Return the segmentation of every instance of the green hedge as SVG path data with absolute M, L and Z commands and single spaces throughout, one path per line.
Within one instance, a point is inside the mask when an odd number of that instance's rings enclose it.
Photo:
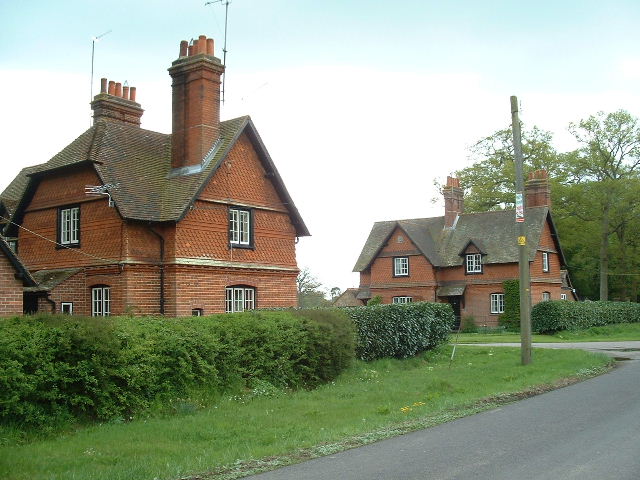
M 182 397 L 198 389 L 215 395 L 260 379 L 282 388 L 309 388 L 333 379 L 348 365 L 354 354 L 354 336 L 352 323 L 340 312 L 285 312 L 250 312 L 239 314 L 177 319 L 159 318 L 85 318 L 61 316 L 20 317 L 0 320 L 0 422 L 33 426 L 44 426 L 76 419 L 99 419 L 126 418 L 158 401 Z
M 551 333 L 563 330 L 585 329 L 594 326 L 618 323 L 629 323 L 640 322 L 640 304 L 628 302 L 611 302 L 605 301 L 583 302 L 561 301 L 547 301 L 539 303 L 533 307 L 531 315 L 533 331 L 544 333 Z
M 455 322 L 455 318 L 451 305 L 423 302 L 405 304 L 391 304 L 349 308 L 344 311 L 354 320 L 358 335 L 356 350 L 356 355 L 360 358 L 368 361 L 386 357 L 405 358 L 434 347 L 447 341 L 449 333 Z
M 520 331 L 520 306 L 519 283 L 519 279 L 517 279 L 503 281 L 504 295 L 504 312 L 499 317 L 499 325 L 504 327 L 509 331 Z

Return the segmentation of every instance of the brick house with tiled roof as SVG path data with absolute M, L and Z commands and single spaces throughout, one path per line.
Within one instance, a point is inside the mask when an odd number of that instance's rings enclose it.
M 179 58 L 170 67 L 173 97 L 172 134 L 164 134 L 140 128 L 142 109 L 136 101 L 136 90 L 102 78 L 101 92 L 92 101 L 94 124 L 47 163 L 23 169 L 1 195 L 0 199 L 12 222 L 5 227 L 4 236 L 17 242 L 17 253 L 39 283 L 26 290 L 28 309 L 99 315 L 124 313 L 180 315 L 203 314 L 267 307 L 296 306 L 296 277 L 298 273 L 295 251 L 297 238 L 310 235 L 250 117 L 220 121 L 220 78 L 225 68 L 213 54 L 213 40 L 202 36 L 191 45 L 181 42 Z M 87 196 L 86 185 L 94 187 Z
M 360 287 L 357 296 L 363 303 L 375 296 L 381 296 L 384 303 L 401 303 L 413 301 L 450 302 L 457 316 L 472 316 L 477 324 L 492 326 L 498 325 L 498 315 L 504 311 L 504 281 L 518 278 L 518 264 L 517 227 L 514 210 L 507 210 L 465 214 L 463 210 L 463 191 L 457 178 L 448 177 L 443 193 L 445 200 L 445 216 L 429 218 L 375 222 L 353 271 L 360 273 Z M 531 276 L 531 291 L 532 305 L 544 300 L 576 299 L 566 269 L 566 264 L 550 209 L 550 191 L 546 172 L 538 171 L 531 174 L 526 185 L 526 224 Z
M 31 287 L 35 285 L 35 281 L 10 246 L 6 243 L 4 239 L 0 238 L 0 316 L 21 314 L 23 311 L 23 289 L 26 287 Z

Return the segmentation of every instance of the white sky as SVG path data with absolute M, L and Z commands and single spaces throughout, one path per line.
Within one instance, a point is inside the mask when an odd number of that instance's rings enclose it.
M 510 123 L 509 95 L 518 95 L 523 122 L 553 131 L 556 145 L 561 150 L 575 147 L 566 126 L 600 110 L 611 111 L 623 108 L 640 117 L 640 1 L 540 0 L 536 2 L 486 1 L 265 0 L 232 0 L 229 9 L 226 102 L 222 111 L 223 119 L 250 114 L 313 236 L 301 239 L 298 249 L 299 266 L 309 268 L 327 288 L 357 286 L 358 275 L 350 273 L 374 221 L 442 215 L 443 204 L 429 202 L 438 195 L 432 183 L 469 164 L 468 146 Z M 205 0 L 134 0 L 117 4 L 92 0 L 23 2 L 0 0 L 0 133 L 1 137 L 0 192 L 22 167 L 46 161 L 89 127 L 91 37 L 112 30 L 96 44 L 94 94 L 99 90 L 99 77 L 128 82 L 138 89 L 137 99 L 145 110 L 142 128 L 170 133 L 171 95 L 168 68 L 177 57 L 179 42 L 203 34 L 216 39 L 216 56 L 222 57 L 224 8 L 220 2 L 205 7 Z

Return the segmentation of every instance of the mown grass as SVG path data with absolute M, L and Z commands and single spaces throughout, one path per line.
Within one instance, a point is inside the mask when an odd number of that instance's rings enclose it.
M 482 399 L 530 389 L 540 384 L 551 384 L 564 377 L 593 374 L 604 370 L 610 361 L 607 357 L 579 351 L 535 350 L 533 364 L 521 366 L 519 349 L 510 348 L 458 347 L 453 364 L 449 368 L 450 346 L 437 351 L 404 360 L 386 359 L 368 363 L 358 362 L 334 382 L 312 391 L 284 392 L 268 388 L 257 388 L 241 396 L 227 397 L 211 407 L 198 410 L 186 408 L 173 417 L 138 419 L 125 423 L 99 425 L 21 444 L 9 429 L 0 430 L 0 477 L 6 480 L 109 479 L 177 479 L 185 476 L 226 469 L 226 475 L 207 475 L 201 478 L 234 478 L 249 471 L 252 460 L 271 457 L 265 464 L 289 463 L 301 458 L 324 454 L 418 428 L 439 423 L 490 407 L 494 404 Z
M 552 335 L 542 335 L 534 334 L 532 337 L 532 343 L 575 342 L 610 341 L 640 341 L 640 323 L 625 323 L 623 324 L 614 324 L 589 328 L 584 330 L 566 331 L 562 331 Z M 462 333 L 458 335 L 452 335 L 450 341 L 460 343 L 505 343 L 520 342 L 520 333 L 497 332 L 495 333 Z

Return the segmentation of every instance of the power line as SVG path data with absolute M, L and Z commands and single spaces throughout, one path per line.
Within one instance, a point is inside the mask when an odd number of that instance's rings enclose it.
M 0 215 L 0 219 L 4 220 L 9 223 L 35 236 L 54 244 L 60 248 L 64 248 L 83 255 L 91 258 L 99 260 L 106 263 L 114 263 L 114 260 L 110 260 L 106 259 L 84 252 L 77 248 L 62 244 L 30 230 L 30 229 L 16 223 L 5 217 Z

